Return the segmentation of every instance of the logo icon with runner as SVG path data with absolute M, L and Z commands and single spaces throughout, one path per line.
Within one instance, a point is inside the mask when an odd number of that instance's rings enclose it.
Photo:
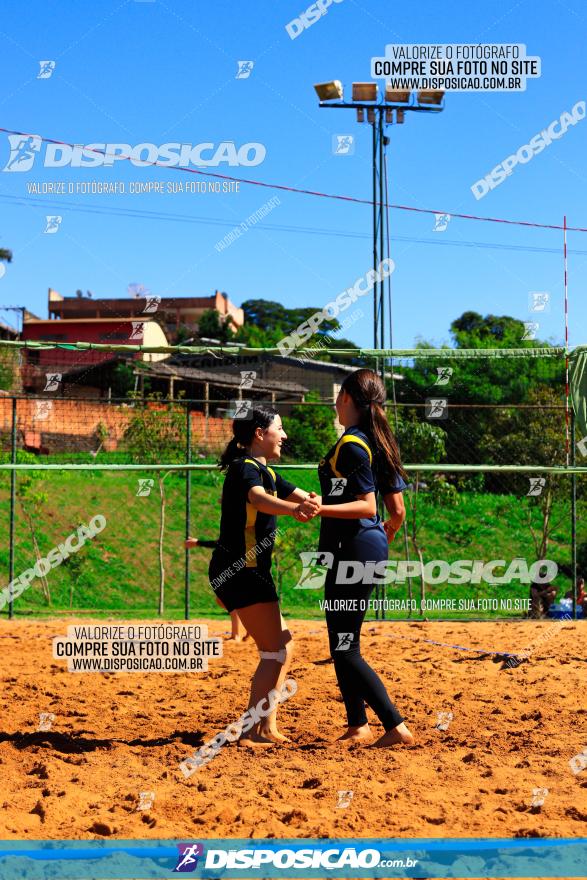
M 48 732 L 51 730 L 52 724 L 55 719 L 55 714 L 43 712 L 39 714 L 39 724 L 37 728 L 37 732 Z
M 46 373 L 46 383 L 44 391 L 54 391 L 58 390 L 61 382 L 62 377 L 62 373 Z
M 542 491 L 546 484 L 546 479 L 543 477 L 529 477 L 530 487 L 528 493 L 527 491 L 527 496 L 541 496 Z
M 328 495 L 331 496 L 338 496 L 342 495 L 347 484 L 347 479 L 339 477 L 340 478 L 331 478 L 331 489 Z
M 440 399 L 434 398 L 427 398 L 425 401 L 425 417 L 431 419 L 446 419 L 448 415 L 448 401 L 445 397 Z
M 550 303 L 550 293 L 545 291 L 533 291 L 529 293 L 529 307 L 531 312 L 546 312 L 550 311 L 549 305 Z
M 185 844 L 178 844 L 179 855 L 177 865 L 173 870 L 176 872 L 194 872 L 198 863 L 198 859 L 203 856 L 203 844 Z
M 332 552 L 318 552 L 314 551 L 300 553 L 303 569 L 297 584 L 293 589 L 321 589 L 324 585 L 328 569 L 332 568 L 334 557 Z
M 435 232 L 442 232 L 446 230 L 451 219 L 451 215 L 446 213 L 435 213 L 435 225 L 432 231 Z
M 161 296 L 147 296 L 146 299 L 146 303 L 142 313 L 155 313 L 157 310 L 161 302 Z
M 40 69 L 37 75 L 37 79 L 47 79 L 51 77 L 54 71 L 57 63 L 53 60 L 43 60 L 39 62 Z
M 56 61 L 39 61 L 39 71 L 37 75 L 37 79 L 48 79 L 52 76 L 56 66 Z
M 33 418 L 38 421 L 44 421 L 48 419 L 53 407 L 53 402 L 49 401 L 37 400 L 35 403 L 35 409 Z
M 239 400 L 232 403 L 234 404 L 233 417 L 235 419 L 246 419 L 252 417 L 252 400 Z
M 245 79 L 250 77 L 252 71 L 254 66 L 254 61 L 238 61 L 238 70 L 235 78 Z
M 354 155 L 354 135 L 339 135 L 337 134 L 333 136 L 332 145 L 332 150 L 335 155 Z
M 44 231 L 45 234 L 54 234 L 58 232 L 62 221 L 62 216 L 58 215 L 46 215 L 46 227 Z
M 572 757 L 568 762 L 573 774 L 577 775 L 579 773 L 584 769 L 587 768 L 587 746 L 578 754 Z
M 449 711 L 438 711 L 437 714 L 437 719 L 436 728 L 442 731 L 447 731 L 453 718 L 453 713 Z
M 531 340 L 535 340 L 539 327 L 539 322 L 524 322 L 525 331 L 522 337 L 522 341 Z
M 338 793 L 338 797 L 337 808 L 344 809 L 349 806 L 354 795 L 354 790 L 339 790 Z
M 346 651 L 350 650 L 351 643 L 354 641 L 354 633 L 337 633 L 338 639 L 338 643 L 335 650 L 340 651 Z
M 132 322 L 132 330 L 129 339 L 134 340 L 142 339 L 144 334 L 144 322 Z
M 532 789 L 532 798 L 530 804 L 530 806 L 534 808 L 538 808 L 544 805 L 545 800 L 549 793 L 549 790 L 546 788 L 538 787 Z
M 42 140 L 40 136 L 34 135 L 30 135 L 10 134 L 8 138 L 10 149 L 10 155 L 7 164 L 2 170 L 6 172 L 24 172 L 30 170 L 34 163 L 37 154 L 40 150 Z
M 434 383 L 434 385 L 445 385 L 449 383 L 451 377 L 453 372 L 453 368 L 449 367 L 437 367 L 437 378 Z
M 155 797 L 155 792 L 151 791 L 144 791 L 139 793 L 139 803 L 137 807 L 137 811 L 148 811 L 152 807 Z

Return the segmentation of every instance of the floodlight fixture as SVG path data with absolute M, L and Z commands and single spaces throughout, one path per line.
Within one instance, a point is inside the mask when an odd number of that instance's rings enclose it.
M 354 82 L 352 85 L 352 98 L 353 102 L 361 102 L 365 101 L 367 102 L 376 101 L 378 96 L 378 87 L 376 83 L 370 82 Z
M 343 96 L 343 87 L 341 81 L 337 80 L 328 82 L 316 84 L 315 83 L 314 88 L 320 101 L 342 100 Z
M 385 103 L 408 103 L 410 96 L 410 90 L 395 90 L 388 86 L 386 86 L 385 93 Z
M 442 103 L 444 91 L 423 90 L 417 93 L 417 99 L 419 104 L 436 106 L 440 106 Z

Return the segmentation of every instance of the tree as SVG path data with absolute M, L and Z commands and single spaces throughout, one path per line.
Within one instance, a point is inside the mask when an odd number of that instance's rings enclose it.
M 180 463 L 185 461 L 186 437 L 185 409 L 177 404 L 158 405 L 159 395 L 152 394 L 146 404 L 136 403 L 133 415 L 124 435 L 125 445 L 137 463 Z M 165 528 L 166 499 L 164 482 L 171 472 L 162 473 L 159 469 L 157 473 L 160 499 L 160 523 L 158 541 L 159 581 L 159 601 L 158 612 L 161 616 L 164 612 L 165 588 L 165 575 L 163 551 Z
M 415 357 L 412 365 L 403 369 L 405 381 L 397 384 L 396 393 L 399 401 L 423 403 L 427 397 L 447 397 L 450 404 L 459 404 L 464 408 L 449 409 L 449 416 L 443 425 L 446 435 L 446 448 L 449 461 L 471 464 L 485 463 L 480 441 L 486 435 L 498 440 L 500 435 L 496 423 L 496 413 L 501 412 L 486 405 L 521 404 L 527 402 L 532 391 L 538 387 L 564 388 L 564 364 L 561 358 L 504 357 L 443 358 Z M 524 340 L 525 327 L 523 321 L 507 316 L 481 315 L 475 312 L 466 312 L 450 325 L 455 349 L 520 348 L 550 348 L 548 342 L 537 340 Z M 439 367 L 451 371 L 447 385 L 437 386 Z M 486 475 L 486 486 L 495 491 L 501 491 L 499 482 L 493 475 Z M 429 342 L 421 341 L 416 347 L 424 352 L 433 347 Z M 486 408 L 473 408 L 483 404 Z M 451 348 L 444 346 L 448 353 Z
M 321 307 L 308 307 L 288 308 L 277 302 L 263 299 L 243 301 L 242 307 L 245 318 L 245 326 L 252 325 L 265 329 L 276 328 L 284 335 L 291 333 L 302 323 L 318 311 L 320 311 Z M 325 319 L 315 331 L 318 336 L 336 331 L 341 327 L 337 319 Z
M 235 335 L 229 320 L 221 321 L 218 312 L 214 309 L 209 309 L 204 311 L 198 323 L 198 336 L 217 339 L 223 343 L 229 342 Z
M 564 368 L 562 361 L 556 359 L 518 358 L 514 361 L 507 357 L 443 358 L 415 357 L 412 367 L 404 369 L 405 380 L 398 389 L 398 396 L 411 402 L 429 396 L 430 390 L 438 378 L 438 366 L 453 369 L 449 384 L 445 386 L 453 399 L 457 397 L 459 402 L 464 404 L 485 403 L 520 403 L 525 401 L 531 389 L 540 384 L 558 385 L 562 379 Z M 451 323 L 451 331 L 455 349 L 520 348 L 551 348 L 547 341 L 522 339 L 526 329 L 522 321 L 506 316 L 497 317 L 489 314 L 484 318 L 476 312 L 467 312 Z M 434 347 L 430 342 L 420 341 L 416 347 L 424 352 Z M 443 350 L 450 352 L 450 346 L 443 346 Z
M 275 573 L 275 580 L 278 596 L 281 600 L 283 596 L 284 582 L 286 573 L 292 569 L 292 559 L 299 559 L 299 548 L 305 546 L 308 536 L 308 526 L 300 526 L 298 522 L 280 523 L 275 539 L 274 548 L 272 557 Z M 286 520 L 285 516 L 279 519 Z
M 42 512 L 43 505 L 48 501 L 48 494 L 38 488 L 38 482 L 42 477 L 42 472 L 36 471 L 29 471 L 20 475 L 17 482 L 16 495 L 22 513 L 28 526 L 37 562 L 42 558 L 35 527 L 35 523 L 39 523 L 43 521 Z M 33 463 L 37 460 L 33 454 L 22 450 L 17 450 L 17 463 Z M 51 600 L 49 585 L 45 574 L 40 577 L 43 594 L 47 603 L 50 604 Z
M 336 442 L 337 436 L 334 424 L 334 415 L 331 405 L 315 405 L 320 399 L 319 392 L 309 392 L 306 396 L 307 403 L 292 407 L 291 415 L 283 417 L 283 424 L 288 438 L 286 442 L 288 451 L 291 450 L 291 457 L 298 461 L 312 462 L 320 460 L 331 446 Z
M 415 411 L 409 411 L 404 413 L 397 426 L 396 435 L 402 454 L 402 458 L 405 463 L 439 463 L 446 455 L 446 434 L 440 427 L 418 419 Z M 411 492 L 407 493 L 408 506 L 410 510 L 410 517 L 408 527 L 408 535 L 420 563 L 420 610 L 426 597 L 426 584 L 424 574 L 424 549 L 419 536 L 420 522 L 418 518 L 419 493 L 422 486 L 419 472 L 415 472 Z M 445 504 L 454 504 L 458 501 L 456 489 L 448 484 L 443 476 L 426 473 L 426 486 L 434 499 Z M 411 581 L 408 578 L 408 597 L 411 605 L 412 596 Z
M 236 340 L 250 347 L 265 348 L 276 348 L 279 342 L 295 330 L 312 315 L 321 309 L 311 307 L 295 309 L 289 309 L 274 301 L 258 300 L 250 300 L 244 302 L 245 324 L 237 331 Z M 314 350 L 316 359 L 324 361 L 335 361 L 337 356 L 326 353 L 328 349 L 354 349 L 358 347 L 350 340 L 336 335 L 343 328 L 336 319 L 326 319 L 301 347 Z M 345 363 L 356 366 L 362 366 L 362 361 L 356 357 L 351 360 L 345 359 Z
M 194 331 L 185 324 L 180 324 L 177 329 L 175 336 L 174 343 L 175 345 L 179 345 L 183 344 L 194 336 Z
M 110 385 L 114 398 L 125 397 L 135 388 L 135 380 L 134 369 L 129 363 L 123 362 L 119 362 L 113 369 Z
M 15 381 L 15 375 L 17 375 L 19 356 L 18 350 L 3 350 L 0 361 L 0 389 L 4 391 L 10 391 L 14 389 Z
M 522 465 L 565 465 L 565 431 L 563 398 L 551 388 L 545 386 L 534 389 L 528 396 L 528 405 L 535 409 L 500 409 L 494 416 L 495 424 L 493 433 L 482 438 L 481 450 L 485 457 L 491 457 L 498 462 L 502 461 Z M 544 474 L 545 485 L 537 484 L 535 490 L 540 489 L 540 494 L 528 496 L 530 482 L 528 475 L 516 473 L 511 475 L 510 487 L 519 495 L 528 499 L 525 508 L 526 520 L 538 559 L 545 559 L 552 534 L 563 517 L 555 522 L 552 516 L 555 499 L 568 497 L 568 478 L 552 474 Z M 538 528 L 534 524 L 536 510 L 539 515 Z

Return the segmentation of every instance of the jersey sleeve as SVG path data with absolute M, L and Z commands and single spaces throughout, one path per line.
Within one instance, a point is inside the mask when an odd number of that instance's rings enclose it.
M 382 477 L 379 486 L 381 495 L 385 496 L 390 493 L 399 493 L 403 491 L 407 488 L 407 484 L 399 474 L 395 473 L 392 478 L 386 477 Z
M 361 444 L 351 441 L 343 444 L 340 449 L 336 465 L 336 469 L 347 482 L 346 490 L 355 495 L 361 495 L 376 491 L 374 479 L 368 452 Z
M 235 476 L 247 495 L 250 489 L 255 486 L 259 486 L 263 489 L 263 483 L 260 469 L 254 463 L 244 460 L 242 461 L 233 463 L 232 467 L 235 469 Z
M 290 496 L 295 490 L 296 486 L 283 478 L 278 472 L 275 479 L 277 495 L 278 499 L 284 500 Z

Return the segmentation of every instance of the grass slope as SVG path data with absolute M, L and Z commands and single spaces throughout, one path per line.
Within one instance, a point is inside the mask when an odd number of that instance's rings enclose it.
M 38 578 L 14 604 L 17 615 L 77 610 L 149 617 L 157 615 L 159 583 L 158 539 L 160 516 L 160 498 L 158 478 L 153 472 L 87 472 L 45 472 L 34 479 L 34 491 L 46 497 L 37 507 L 25 501 L 33 517 L 35 533 L 42 555 L 63 541 L 80 525 L 100 513 L 108 520 L 105 530 L 47 575 L 52 605 L 48 606 Z M 419 536 L 425 561 L 467 559 L 489 560 L 523 558 L 532 563 L 536 556 L 526 518 L 531 500 L 520 496 L 460 493 L 458 505 L 444 508 L 435 504 L 422 492 L 418 502 Z M 320 617 L 321 590 L 298 590 L 294 588 L 301 573 L 300 551 L 316 549 L 319 525 L 317 521 L 302 526 L 290 518 L 279 518 L 281 535 L 275 551 L 274 572 L 285 612 L 300 617 Z M 165 476 L 166 514 L 164 558 L 166 617 L 183 617 L 185 586 L 185 475 L 172 473 Z M 222 476 L 215 472 L 193 472 L 191 478 L 191 534 L 203 538 L 217 538 Z M 221 614 L 207 581 L 207 568 L 211 550 L 190 551 L 191 615 Z M 515 581 L 513 585 L 428 585 L 429 598 L 528 598 L 528 587 Z M 547 558 L 566 565 L 570 558 L 570 507 L 566 501 L 557 504 L 552 521 L 557 523 Z M 20 504 L 16 506 L 14 575 L 34 565 L 35 557 L 30 530 Z M 3 472 L 0 476 L 0 531 L 9 536 L 9 475 Z M 306 489 L 319 489 L 314 471 L 284 470 L 284 476 Z M 585 502 L 578 503 L 578 541 L 586 540 Z M 390 559 L 406 558 L 401 532 L 390 549 Z M 387 586 L 387 597 L 406 599 L 407 584 Z M 6 539 L 0 550 L 0 564 L 7 584 L 9 553 Z M 149 496 L 137 496 L 139 478 L 155 480 Z M 560 598 L 571 582 L 560 572 L 556 580 Z M 415 598 L 419 600 L 419 580 L 414 580 Z M 534 509 L 534 525 L 539 523 Z

